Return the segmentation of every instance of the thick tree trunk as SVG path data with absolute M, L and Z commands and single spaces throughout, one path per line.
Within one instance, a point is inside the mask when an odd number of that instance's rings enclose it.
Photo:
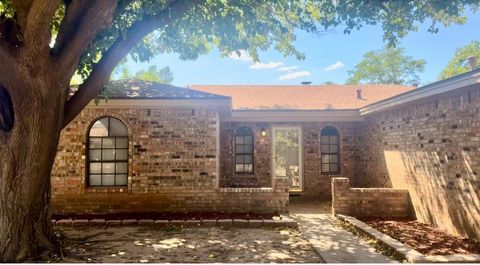
M 63 104 L 62 95 L 59 88 L 51 87 L 38 89 L 42 86 L 48 86 L 54 83 L 31 78 L 33 79 L 18 80 L 18 85 L 24 87 L 8 88 L 12 97 L 15 119 L 12 131 L 0 131 L 0 261 L 23 261 L 30 258 L 37 259 L 41 256 L 56 250 L 56 245 L 51 224 L 50 201 L 51 186 L 50 175 L 56 152 L 61 129 Z M 18 91 L 29 91 L 35 95 L 23 95 Z M 32 88 L 26 90 L 25 87 Z

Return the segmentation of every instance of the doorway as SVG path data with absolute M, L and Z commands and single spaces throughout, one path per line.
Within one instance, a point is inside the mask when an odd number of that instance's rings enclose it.
M 274 178 L 288 178 L 290 182 L 289 188 L 290 192 L 300 192 L 303 190 L 302 147 L 302 131 L 300 126 L 292 126 L 290 127 L 273 127 L 273 164 L 272 162 L 273 168 L 272 172 Z

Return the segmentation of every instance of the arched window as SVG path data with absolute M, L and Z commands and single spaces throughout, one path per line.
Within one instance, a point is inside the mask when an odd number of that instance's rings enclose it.
M 118 119 L 111 117 L 103 117 L 94 122 L 89 131 L 88 140 L 87 173 L 88 171 L 88 186 L 92 187 L 99 186 L 126 186 L 128 173 L 128 130 L 124 123 Z
M 339 173 L 339 168 L 340 170 L 339 163 L 340 158 L 339 155 L 339 134 L 337 129 L 331 126 L 326 126 L 328 127 L 323 128 L 321 132 L 321 170 L 322 174 L 335 174 Z
M 235 130 L 235 173 L 249 173 L 253 172 L 253 131 L 248 127 L 240 127 Z

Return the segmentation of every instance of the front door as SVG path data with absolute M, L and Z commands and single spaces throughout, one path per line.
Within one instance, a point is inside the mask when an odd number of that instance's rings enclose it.
M 290 181 L 290 191 L 298 192 L 302 191 L 303 185 L 302 175 L 301 140 L 301 127 L 273 127 L 273 173 L 275 178 L 288 178 Z

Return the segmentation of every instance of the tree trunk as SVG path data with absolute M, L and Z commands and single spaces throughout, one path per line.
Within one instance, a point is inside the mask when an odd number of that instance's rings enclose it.
M 45 81 L 37 77 L 23 80 L 15 80 L 19 87 L 7 88 L 12 98 L 14 113 L 14 123 L 11 131 L 0 131 L 0 261 L 23 261 L 30 258 L 37 259 L 57 249 L 51 224 L 50 201 L 51 188 L 50 175 L 56 153 L 61 129 L 64 100 L 59 85 L 53 86 L 54 82 Z

